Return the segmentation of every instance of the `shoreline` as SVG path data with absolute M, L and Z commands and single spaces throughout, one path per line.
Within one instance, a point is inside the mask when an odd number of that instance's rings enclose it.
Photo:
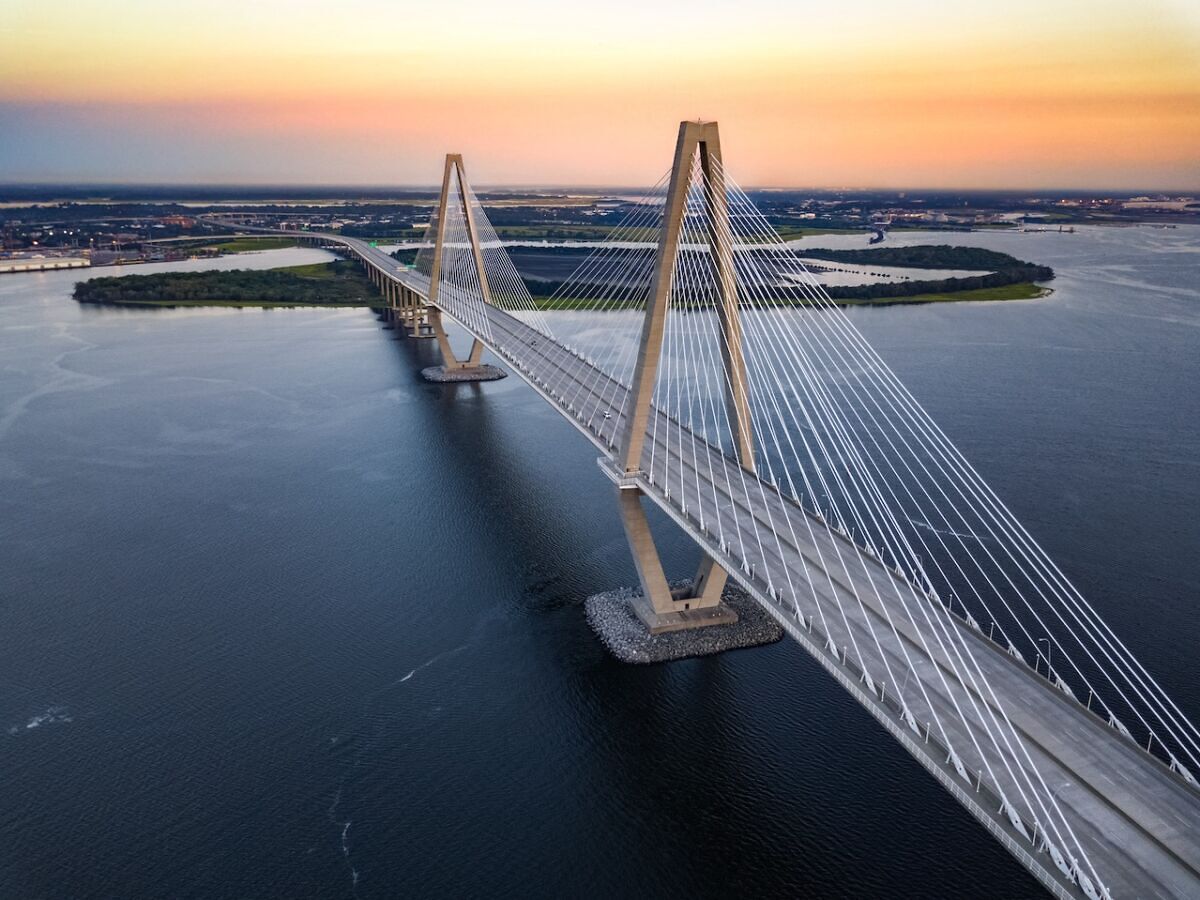
M 1031 282 L 1022 282 L 998 287 L 875 298 L 832 298 L 829 302 L 838 307 L 913 305 L 953 302 L 1000 302 L 1014 300 L 1042 299 L 1054 293 L 1054 288 Z M 587 298 L 550 300 L 551 298 L 535 297 L 534 302 L 541 311 L 592 311 L 604 304 L 604 300 Z M 803 309 L 817 307 L 813 302 L 798 303 L 775 303 L 769 308 L 792 308 Z M 613 310 L 632 309 L 636 307 L 620 307 Z
M 969 291 L 864 299 L 833 299 L 832 304 L 841 308 L 873 306 L 921 305 L 939 303 L 982 302 L 998 302 L 1043 299 L 1055 293 L 1053 288 L 1031 284 L 1032 291 L 1012 291 L 1005 296 L 997 296 L 1013 289 L 1025 288 L 1026 284 L 999 288 L 986 288 Z M 100 307 L 174 308 L 258 308 L 262 309 L 291 308 L 378 309 L 389 308 L 387 303 L 355 303 L 254 300 L 121 300 L 100 302 L 78 301 L 86 305 Z M 578 305 L 546 305 L 541 298 L 535 298 L 538 309 L 548 312 L 595 311 L 600 301 L 578 301 Z M 815 304 L 779 304 L 776 308 L 814 308 Z

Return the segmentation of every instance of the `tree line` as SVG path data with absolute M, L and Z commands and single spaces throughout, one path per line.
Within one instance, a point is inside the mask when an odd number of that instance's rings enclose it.
M 352 262 L 337 262 L 291 269 L 178 272 L 98 278 L 77 283 L 74 289 L 74 298 L 81 303 L 109 304 L 232 301 L 328 304 L 366 304 L 378 301 L 377 292 Z

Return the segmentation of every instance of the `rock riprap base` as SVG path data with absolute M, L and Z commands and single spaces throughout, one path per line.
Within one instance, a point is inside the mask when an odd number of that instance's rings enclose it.
M 745 590 L 731 582 L 724 589 L 721 600 L 737 613 L 738 621 L 732 624 L 711 626 L 651 635 L 635 612 L 631 600 L 642 593 L 640 588 L 619 588 L 590 596 L 584 601 L 588 623 L 610 652 L 619 660 L 626 663 L 645 664 L 711 655 L 731 650 L 763 645 L 780 641 L 784 630 Z
M 451 368 L 441 365 L 426 368 L 421 370 L 422 377 L 427 381 L 437 383 L 453 383 L 491 381 L 497 380 L 507 377 L 507 372 L 495 366 L 484 364 L 477 367 L 467 368 Z

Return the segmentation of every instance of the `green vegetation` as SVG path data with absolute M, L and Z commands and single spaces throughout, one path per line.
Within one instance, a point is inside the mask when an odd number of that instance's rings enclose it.
M 860 234 L 865 233 L 863 229 L 858 229 L 827 227 L 813 227 L 782 225 L 773 226 L 779 237 L 785 241 L 820 235 L 841 234 Z
M 378 306 L 384 303 L 375 287 L 353 262 L 340 261 L 266 270 L 246 270 L 167 273 L 98 278 L 75 284 L 74 297 L 78 302 L 113 305 L 195 306 Z
M 213 245 L 211 247 L 224 253 L 236 253 L 287 248 L 298 246 L 298 239 L 289 237 L 272 237 L 241 237 Z
M 544 310 L 588 310 L 610 305 L 607 300 L 600 298 L 572 297 L 544 297 L 534 296 L 533 298 L 538 308 Z M 624 305 L 634 306 L 632 302 Z
M 1029 282 L 1025 282 L 998 287 L 935 293 L 927 293 L 905 296 L 882 297 L 864 301 L 837 300 L 838 305 L 881 305 L 911 303 L 955 302 L 962 301 L 994 301 L 1032 299 L 1043 297 L 1052 293 L 1052 289 Z
M 365 283 L 371 283 L 366 277 L 361 275 L 361 271 L 355 263 L 343 260 L 338 260 L 331 263 L 316 263 L 286 267 L 281 267 L 264 271 L 290 273 L 304 278 L 323 279 L 332 279 L 351 276 L 357 273 Z
M 498 236 L 505 240 L 603 240 L 611 237 L 619 226 L 607 225 L 586 225 L 569 224 L 565 225 L 495 225 Z M 636 228 L 621 231 L 620 239 L 632 241 L 655 241 L 659 232 L 653 228 Z
M 971 270 L 991 272 L 1016 268 L 1035 268 L 1034 264 L 1021 261 L 1006 253 L 980 248 L 940 244 L 905 247 L 879 247 L 838 250 L 815 248 L 802 250 L 803 257 L 843 262 L 900 267 Z
M 1004 253 L 978 248 L 943 245 L 923 245 L 912 247 L 882 247 L 847 250 L 816 249 L 803 251 L 806 257 L 850 264 L 975 271 L 979 273 L 958 277 L 904 281 L 886 281 L 857 285 L 828 285 L 825 290 L 838 305 L 943 302 L 952 301 L 1026 299 L 1043 296 L 1050 291 L 1036 284 L 1054 279 L 1052 268 L 1023 261 Z M 601 283 L 569 284 L 558 278 L 533 278 L 526 276 L 526 285 L 541 307 L 547 309 L 594 309 L 610 291 L 608 285 Z M 810 302 L 798 288 L 779 299 L 778 303 L 802 306 Z M 570 297 L 553 297 L 564 289 L 570 290 Z
M 826 287 L 830 296 L 839 300 L 894 300 L 898 298 L 939 297 L 987 289 L 997 289 L 1053 279 L 1054 273 L 1051 268 L 1022 261 L 1005 253 L 979 248 L 938 245 L 923 245 L 911 247 L 892 247 L 855 250 L 824 250 L 804 251 L 807 257 L 843 262 L 932 269 L 978 270 L 982 274 L 948 278 Z
M 415 240 L 423 240 L 428 233 L 428 229 L 417 229 L 404 226 L 393 226 L 381 223 L 368 223 L 366 224 L 350 224 L 344 225 L 337 231 L 343 236 L 384 243 L 398 243 Z
M 911 295 L 883 296 L 860 300 L 845 298 L 833 298 L 833 304 L 840 306 L 909 304 L 944 302 L 1020 300 L 1041 298 L 1052 293 L 1052 289 L 1028 282 L 998 287 Z M 599 298 L 534 297 L 537 307 L 544 310 L 587 310 L 609 305 L 607 301 Z M 808 299 L 797 296 L 793 304 L 776 304 L 801 306 L 812 305 Z M 624 305 L 634 309 L 634 303 Z

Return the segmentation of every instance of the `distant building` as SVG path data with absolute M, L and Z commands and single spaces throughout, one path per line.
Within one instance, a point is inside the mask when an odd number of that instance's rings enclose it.
M 88 259 L 74 256 L 47 256 L 39 254 L 24 254 L 4 257 L 0 257 L 0 273 L 24 272 L 86 267 L 91 264 Z
M 1178 211 L 1187 209 L 1189 206 L 1197 203 L 1196 198 L 1184 197 L 1183 198 L 1165 199 L 1136 198 L 1122 203 L 1122 209 L 1147 209 L 1170 210 Z

